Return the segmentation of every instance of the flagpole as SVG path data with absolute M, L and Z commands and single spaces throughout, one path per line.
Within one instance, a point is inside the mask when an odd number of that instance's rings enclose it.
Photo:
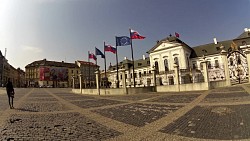
M 130 39 L 131 45 L 130 43 L 131 47 L 132 60 L 133 70 L 133 77 L 134 87 L 136 87 L 135 80 L 134 66 L 134 62 L 133 49 L 132 42 L 131 33 L 131 29 L 129 29 L 130 35 Z
M 96 46 L 95 48 L 95 54 L 96 60 L 95 58 L 96 64 L 97 67 L 97 57 L 96 50 Z
M 89 66 L 88 69 L 89 73 L 88 71 L 89 77 L 89 81 L 88 79 L 89 83 L 89 89 L 90 87 L 90 60 L 89 56 L 90 52 L 88 50 L 88 62 Z
M 118 53 L 117 44 L 117 40 L 116 42 L 116 65 L 117 63 L 116 67 L 117 73 L 117 78 L 116 76 L 117 80 L 117 84 L 118 82 L 117 87 L 118 89 L 119 87 L 119 82 L 118 69 L 118 56 L 117 51 Z M 118 38 L 116 37 L 115 37 L 116 39 Z
M 106 68 L 106 60 L 105 47 L 105 41 L 104 43 L 104 58 L 105 72 L 105 86 L 107 89 L 107 81 Z

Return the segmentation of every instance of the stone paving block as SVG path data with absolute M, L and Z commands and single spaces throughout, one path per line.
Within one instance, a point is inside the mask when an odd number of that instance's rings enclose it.
M 9 139 L 18 140 L 75 140 L 104 140 L 112 138 L 122 134 L 122 133 L 116 131 L 102 125 L 92 120 L 80 115 L 79 113 L 62 113 L 58 114 L 41 114 L 37 115 L 31 114 L 27 115 L 27 114 L 23 115 L 17 114 L 12 115 L 6 123 L 3 128 L 0 129 L 0 140 L 11 140 Z
M 136 101 L 145 99 L 152 98 L 158 96 L 159 96 L 159 94 L 155 94 L 151 93 L 153 94 L 143 94 L 129 95 L 114 96 L 100 96 L 102 97 L 114 99 L 121 100 L 127 100 Z
M 17 108 L 14 109 L 21 112 L 44 112 L 61 111 L 65 111 L 70 110 L 69 108 L 62 104 L 58 102 L 49 102 L 37 103 L 39 102 L 35 103 L 33 103 L 27 102 L 29 103 L 24 103 L 20 106 Z
M 229 87 L 217 88 L 211 91 L 214 92 L 227 92 L 240 91 L 245 91 L 245 89 L 239 86 L 235 86 L 233 87 Z
M 52 97 L 50 98 L 54 97 L 48 94 L 33 94 L 33 93 L 28 96 L 30 97 Z
M 206 139 L 225 140 L 233 140 L 246 139 L 250 139 L 250 105 L 233 105 L 229 106 L 197 106 L 186 114 L 164 128 L 159 131 L 164 133 L 182 136 L 196 138 Z
M 245 92 L 234 92 L 220 93 L 210 93 L 210 94 L 205 97 L 207 98 L 224 98 L 239 97 L 250 96 L 247 92 L 243 91 Z
M 181 95 L 194 94 L 201 94 L 205 92 L 206 91 L 184 91 L 182 92 L 165 92 L 162 94 L 173 95 L 173 94 L 176 95 Z M 162 92 L 161 91 L 161 93 L 162 93 Z
M 28 97 L 27 99 L 28 103 L 29 101 L 32 102 L 42 102 L 55 101 L 59 101 L 55 98 L 49 97 Z
M 63 97 L 59 96 L 62 98 L 66 100 L 86 100 L 95 99 L 95 98 L 87 96 L 61 96 Z
M 152 102 L 156 102 L 171 103 L 189 103 L 195 99 L 199 96 L 201 95 L 198 94 L 190 94 L 186 95 L 167 95 L 160 97 L 156 99 L 150 100 L 148 100 Z
M 82 108 L 89 108 L 98 107 L 117 104 L 125 103 L 123 102 L 113 100 L 101 99 L 94 99 L 96 100 L 92 100 L 78 101 L 71 101 L 71 103 L 76 105 Z
M 122 122 L 136 126 L 141 127 L 169 114 L 177 110 L 183 106 L 164 105 L 152 104 L 144 104 L 137 103 L 133 104 L 125 105 L 106 109 L 96 110 L 92 111 L 98 113 L 106 117 Z

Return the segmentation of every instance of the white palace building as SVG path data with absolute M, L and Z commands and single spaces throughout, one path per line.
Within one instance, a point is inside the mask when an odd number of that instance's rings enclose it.
M 119 87 L 124 87 L 122 82 L 126 82 L 126 87 L 133 87 L 134 83 L 136 84 L 136 87 L 159 86 L 180 84 L 198 83 L 206 81 L 213 82 L 219 82 L 225 80 L 228 76 L 230 79 L 230 85 L 233 84 L 248 82 L 248 70 L 247 53 L 249 52 L 250 44 L 250 29 L 245 28 L 243 33 L 234 39 L 217 42 L 215 38 L 213 43 L 192 47 L 191 47 L 177 37 L 171 36 L 165 38 L 157 42 L 155 46 L 148 51 L 149 57 L 145 58 L 144 54 L 142 58 L 134 61 L 135 73 L 135 83 L 133 80 L 132 61 L 125 58 L 123 61 L 118 64 L 119 70 Z M 109 67 L 107 74 L 108 74 L 108 80 L 110 83 L 112 88 L 116 87 L 117 80 L 116 75 L 116 65 Z M 202 62 L 206 61 L 206 72 L 204 72 L 204 66 Z M 123 78 L 121 70 L 125 70 L 125 74 Z M 153 75 L 155 74 L 156 76 L 155 81 Z M 125 79 L 125 81 L 121 80 Z

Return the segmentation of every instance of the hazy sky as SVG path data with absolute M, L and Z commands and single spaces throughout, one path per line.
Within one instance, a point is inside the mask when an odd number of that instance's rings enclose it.
M 103 41 L 115 46 L 115 36 L 129 35 L 129 28 L 136 30 L 142 35 L 146 36 L 146 39 L 133 41 L 135 59 L 141 58 L 143 54 L 147 55 L 146 52 L 155 45 L 157 40 L 160 40 L 177 31 L 180 35 L 180 39 L 192 47 L 197 45 L 211 43 L 214 37 L 219 41 L 235 38 L 242 33 L 244 28 L 250 27 L 250 0 L 0 0 L 0 49 L 4 55 L 5 48 L 7 48 L 7 58 L 10 64 L 17 68 L 18 67 L 23 69 L 28 64 L 36 60 L 44 59 L 58 61 L 74 62 L 76 60 L 87 60 L 87 51 L 94 51 L 95 46 L 103 51 Z M 118 47 L 119 61 L 126 57 L 131 58 L 130 46 Z M 115 55 L 107 52 L 107 67 L 110 63 L 115 64 Z M 103 60 L 98 56 L 98 63 L 103 68 Z

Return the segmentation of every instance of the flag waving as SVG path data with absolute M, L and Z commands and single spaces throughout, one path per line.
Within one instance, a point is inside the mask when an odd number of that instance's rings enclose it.
M 96 57 L 93 53 L 89 53 L 89 59 L 92 59 L 96 61 L 97 58 Z
M 144 39 L 145 37 L 140 35 L 137 31 L 131 29 L 130 31 L 130 35 L 131 39 Z
M 178 39 L 180 36 L 180 34 L 176 32 L 175 31 L 175 35 Z
M 125 36 L 120 36 L 122 37 L 116 37 L 116 46 L 124 46 L 131 45 L 131 42 L 129 37 Z
M 105 58 L 105 55 L 97 48 L 95 48 L 95 54 L 97 55 L 101 55 L 101 58 Z
M 112 47 L 114 46 L 109 45 L 105 45 L 104 49 L 105 53 L 107 50 L 107 52 L 111 52 L 115 54 L 116 52 L 116 48 Z

